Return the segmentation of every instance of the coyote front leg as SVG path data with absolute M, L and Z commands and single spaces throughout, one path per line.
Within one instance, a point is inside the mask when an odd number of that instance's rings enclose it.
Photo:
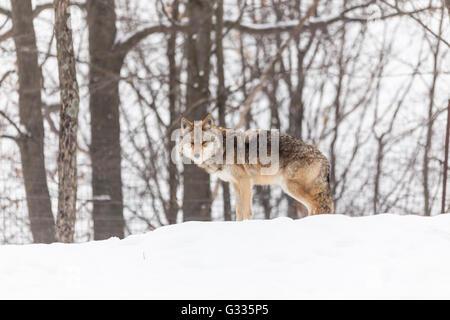
M 242 215 L 242 204 L 240 192 L 239 185 L 235 183 L 232 183 L 234 195 L 235 197 L 235 205 L 236 217 L 236 221 L 241 221 L 243 220 Z
M 243 179 L 239 181 L 239 186 L 241 205 L 241 210 L 242 208 L 241 214 L 243 219 L 251 219 L 252 217 L 252 185 L 250 179 Z

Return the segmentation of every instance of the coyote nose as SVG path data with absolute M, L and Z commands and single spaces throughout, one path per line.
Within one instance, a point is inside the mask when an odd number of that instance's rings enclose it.
M 199 153 L 195 153 L 194 156 L 197 160 L 200 156 L 200 154 Z

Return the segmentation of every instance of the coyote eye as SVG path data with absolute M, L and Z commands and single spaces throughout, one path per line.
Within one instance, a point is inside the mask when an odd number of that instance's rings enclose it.
M 203 141 L 202 144 L 202 146 L 206 146 L 208 142 L 207 141 Z

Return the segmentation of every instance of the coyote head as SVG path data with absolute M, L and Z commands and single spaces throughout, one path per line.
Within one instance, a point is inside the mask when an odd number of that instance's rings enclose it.
M 209 113 L 203 120 L 191 122 L 183 117 L 181 120 L 181 140 L 178 147 L 180 153 L 197 164 L 201 164 L 206 161 L 210 160 L 222 153 L 222 145 L 221 132 L 219 128 L 215 126 L 212 116 Z

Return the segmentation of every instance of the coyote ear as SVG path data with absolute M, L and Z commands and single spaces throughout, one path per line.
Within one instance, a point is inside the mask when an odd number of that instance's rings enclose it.
M 207 130 L 215 127 L 215 124 L 213 118 L 211 114 L 208 114 L 202 122 L 203 122 L 202 127 Z
M 181 126 L 182 134 L 186 134 L 185 133 L 192 130 L 193 128 L 193 123 L 186 119 L 187 118 L 183 118 L 185 117 L 181 118 Z

